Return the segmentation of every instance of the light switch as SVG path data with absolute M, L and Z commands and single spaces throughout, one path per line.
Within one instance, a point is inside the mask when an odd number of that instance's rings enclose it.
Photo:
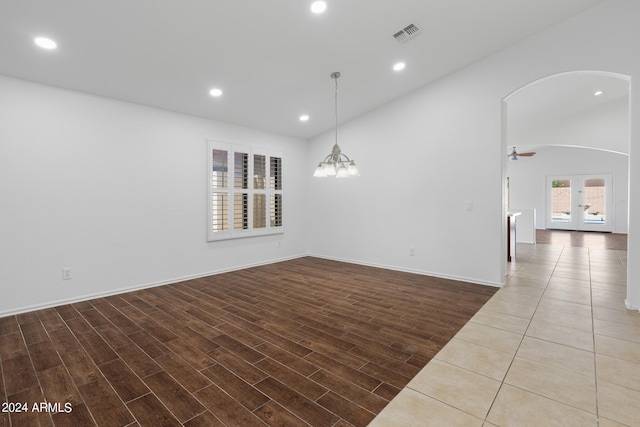
M 473 209 L 473 202 L 471 201 L 466 201 L 465 204 L 465 210 L 468 211 L 472 211 Z

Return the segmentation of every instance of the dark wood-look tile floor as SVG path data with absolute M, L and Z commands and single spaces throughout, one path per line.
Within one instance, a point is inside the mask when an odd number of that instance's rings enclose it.
M 0 401 L 13 403 L 12 412 L 0 412 L 0 426 L 255 426 L 365 426 L 452 337 L 495 292 L 496 288 L 307 257 L 284 262 L 11 316 L 0 319 Z M 33 405 L 46 401 L 57 406 L 34 412 Z M 27 403 L 27 411 L 17 412 L 18 404 Z
M 578 247 L 587 247 L 597 249 L 607 249 L 625 251 L 627 250 L 627 234 L 607 233 L 564 230 L 546 230 L 538 229 L 536 232 L 536 243 Z

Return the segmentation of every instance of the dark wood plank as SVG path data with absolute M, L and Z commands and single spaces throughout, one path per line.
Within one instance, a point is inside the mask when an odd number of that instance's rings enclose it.
M 285 407 L 300 418 L 313 426 L 328 425 L 332 425 L 340 419 L 337 416 L 278 381 L 270 377 L 256 384 L 256 385 L 264 394 L 284 407 Z
M 54 346 L 51 341 L 48 340 L 28 345 L 28 348 L 32 361 L 34 367 L 37 372 L 43 371 L 62 364 L 62 362 Z
M 203 413 L 196 416 L 184 424 L 185 427 L 228 427 L 216 417 L 209 411 Z
M 147 331 L 142 330 L 142 331 L 134 333 L 128 336 L 132 341 L 136 344 L 148 355 L 152 358 L 155 358 L 167 354 L 170 350 L 168 349 L 151 335 Z
M 109 318 L 110 322 L 123 332 L 126 336 L 141 331 L 142 329 L 138 324 L 133 321 L 123 314 L 113 316 Z
M 74 383 L 79 387 L 97 381 L 101 376 L 99 370 L 91 358 L 79 344 L 75 350 L 60 354 L 65 366 L 73 379 Z
M 536 242 L 545 244 L 580 247 L 587 247 L 597 249 L 607 249 L 623 251 L 627 250 L 628 235 L 624 234 L 576 231 L 566 230 L 546 230 L 538 229 L 536 232 Z
M 375 414 L 379 413 L 388 403 L 389 399 L 386 398 L 359 387 L 351 382 L 324 370 L 320 370 L 311 376 L 311 379 L 336 393 L 357 403 L 365 409 Z M 396 391 L 393 395 L 394 397 L 398 389 Z
M 22 334 L 27 345 L 45 341 L 49 340 L 48 339 L 48 335 L 38 318 L 37 321 L 24 324 L 21 325 Z
M 73 319 L 66 321 L 68 327 L 74 334 L 78 339 L 83 339 L 88 338 L 97 334 L 96 332 L 86 320 L 80 316 Z
M 193 346 L 187 341 L 181 339 L 177 339 L 166 343 L 170 350 L 179 355 L 195 368 L 199 370 L 203 369 L 215 364 L 215 361 L 206 353 Z M 216 346 L 211 349 L 217 348 Z
M 99 335 L 93 335 L 93 336 L 80 340 L 80 343 L 87 353 L 98 366 L 104 363 L 117 359 L 118 355 L 113 350 Z
M 185 422 L 194 416 L 192 414 L 197 414 L 205 411 L 205 408 L 184 388 L 168 374 L 162 371 L 149 376 L 144 379 L 145 384 L 152 390 L 155 395 L 169 410 L 180 422 Z
M 96 328 L 100 326 L 105 325 L 110 323 L 108 319 L 104 315 L 94 308 L 91 308 L 80 313 L 85 320 L 93 327 Z
M 154 360 L 159 365 L 186 389 L 192 393 L 210 385 L 211 385 L 211 381 L 203 375 L 196 369 L 179 356 L 173 353 L 169 353 Z
M 214 365 L 201 372 L 219 386 L 224 388 L 225 392 L 251 411 L 266 403 L 269 399 L 257 389 L 232 373 L 221 365 Z
M 11 396 L 32 388 L 39 388 L 39 385 L 36 374 L 29 355 L 19 355 L 15 357 L 7 360 L 2 359 L 2 368 L 4 376 L 5 388 L 7 397 L 11 402 Z
M 375 414 L 366 410 L 354 403 L 332 392 L 329 392 L 320 398 L 317 403 L 348 422 L 357 427 L 363 427 L 369 424 L 375 416 Z
M 489 287 L 314 258 L 303 258 L 21 314 L 0 319 L 0 395 L 4 399 L 45 393 L 38 399 L 73 403 L 73 411 L 39 418 L 0 416 L 0 421 L 17 425 L 53 421 L 58 425 L 120 425 L 130 427 L 156 425 L 216 426 L 221 425 L 330 425 L 334 427 L 366 425 L 497 290 Z
M 16 318 L 20 326 L 27 324 L 36 322 L 40 322 L 38 317 L 37 312 L 33 311 L 31 312 L 20 313 L 16 315 Z
M 233 338 L 226 335 L 222 335 L 212 339 L 217 344 L 235 354 L 242 359 L 250 363 L 254 363 L 257 362 L 265 357 L 264 355 L 254 350 L 248 346 Z
M 21 355 L 28 355 L 28 351 L 23 338 L 22 334 L 19 332 L 15 332 L 13 333 L 9 333 L 4 335 L 0 335 L 0 360 L 8 360 Z
M 267 356 L 292 370 L 297 372 L 306 377 L 308 377 L 319 369 L 317 366 L 277 346 L 267 342 L 255 348 Z
M 393 386 L 387 383 L 381 383 L 373 392 L 373 393 L 389 401 L 393 399 L 401 390 L 401 389 Z
M 79 314 L 75 308 L 71 305 L 69 304 L 67 305 L 59 306 L 55 307 L 55 309 L 63 320 L 66 322 L 67 321 L 75 319 Z
M 313 353 L 304 358 L 305 359 L 334 374 L 347 379 L 353 383 L 367 390 L 372 390 L 379 386 L 382 381 L 348 366 L 338 363 L 331 358 L 319 353 Z
M 255 364 L 256 366 L 275 379 L 287 385 L 294 390 L 304 396 L 314 401 L 327 392 L 326 388 L 309 379 L 284 365 L 277 362 L 270 358 L 266 358 Z
M 117 359 L 99 366 L 100 370 L 111 386 L 122 400 L 126 403 L 150 392 L 148 388 L 125 363 L 121 359 Z
M 162 369 L 152 358 L 136 345 L 134 344 L 128 346 L 119 348 L 118 350 L 118 354 L 123 361 L 141 378 L 143 378 L 154 373 L 158 372 Z
M 105 317 L 109 319 L 115 316 L 121 315 L 121 312 L 115 307 L 105 298 L 100 298 L 96 300 L 92 300 L 92 304 L 95 308 L 97 310 Z
M 110 323 L 96 328 L 96 331 L 100 336 L 113 350 L 117 352 L 120 348 L 129 346 L 134 342 L 123 332 L 114 325 Z
M 61 354 L 71 351 L 75 351 L 79 345 L 79 342 L 76 336 L 66 327 L 49 332 L 49 337 L 57 351 Z
M 264 423 L 258 418 L 221 389 L 215 384 L 198 391 L 195 395 L 211 412 L 215 414 L 217 418 L 221 420 L 224 425 L 229 426 L 239 426 L 248 427 L 257 426 L 264 427 Z
M 58 313 L 54 308 L 47 308 L 49 309 L 38 310 L 37 314 L 40 320 L 46 331 L 50 332 L 61 328 L 66 328 L 66 325 L 63 320 Z
M 10 427 L 36 427 L 53 426 L 53 422 L 51 418 L 51 414 L 45 411 L 33 411 L 33 404 L 37 404 L 44 401 L 44 398 L 38 386 L 13 395 L 8 396 L 8 402 L 22 402 L 27 403 L 28 409 L 26 412 L 14 412 L 9 414 L 10 422 Z
M 128 407 L 142 426 L 174 427 L 179 427 L 182 425 L 161 402 L 152 394 L 148 394 L 128 403 Z
M 208 353 L 216 362 L 230 371 L 250 384 L 254 384 L 266 378 L 267 374 L 224 348 L 220 347 L 212 352 Z
M 268 425 L 274 427 L 294 427 L 298 426 L 303 427 L 307 427 L 310 425 L 303 421 L 292 413 L 274 401 L 272 399 L 253 413 L 264 421 Z
M 59 403 L 63 406 L 68 403 L 74 406 L 82 403 L 82 399 L 78 392 L 73 380 L 63 365 L 59 365 L 50 369 L 37 373 L 40 383 L 46 401 L 55 403 Z
M 52 418 L 56 427 L 85 427 L 96 426 L 96 425 L 89 411 L 84 403 L 73 406 L 71 412 L 68 413 L 64 412 L 57 413 L 52 415 Z
M 7 316 L 9 317 L 0 318 L 0 336 L 8 334 L 20 332 L 20 328 L 16 316 Z
M 96 381 L 80 386 L 79 390 L 88 408 L 98 425 L 111 426 L 124 426 L 131 423 L 135 420 L 120 398 L 102 377 Z

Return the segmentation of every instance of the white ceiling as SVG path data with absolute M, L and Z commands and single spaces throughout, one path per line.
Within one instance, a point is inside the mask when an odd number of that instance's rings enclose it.
M 334 123 L 334 82 L 330 77 L 331 72 L 339 70 L 339 121 L 343 122 L 366 112 L 598 4 L 600 0 L 327 0 L 328 9 L 322 16 L 310 13 L 311 0 L 107 0 L 1 0 L 0 5 L 0 74 L 263 130 L 305 138 L 310 138 L 331 129 Z M 422 30 L 419 36 L 401 45 L 392 35 L 409 24 L 417 24 Z M 33 38 L 41 34 L 55 39 L 59 47 L 54 51 L 43 51 L 33 45 Z M 408 67 L 398 74 L 390 69 L 396 61 L 405 61 Z M 213 99 L 207 92 L 213 87 L 223 88 L 224 96 Z M 303 124 L 297 118 L 304 113 L 312 117 Z
M 629 81 L 624 77 L 610 73 L 591 71 L 577 71 L 564 73 L 545 78 L 526 86 L 508 98 L 507 103 L 508 131 L 518 141 L 522 135 L 538 135 L 541 130 L 549 126 L 557 126 L 559 120 L 565 120 L 569 122 L 580 114 L 592 113 L 587 117 L 592 117 L 595 113 L 604 114 L 608 109 L 622 101 L 628 104 L 629 94 Z M 518 152 L 534 151 L 538 152 L 544 150 L 544 146 L 557 145 L 547 136 L 544 143 L 534 145 L 519 143 L 517 148 Z M 618 151 L 615 138 L 616 132 L 612 132 L 612 139 L 603 142 L 601 148 Z M 513 147 L 509 146 L 506 151 L 510 154 Z M 601 92 L 597 97 L 595 92 Z
M 588 71 L 582 72 L 570 72 L 556 75 L 541 80 L 532 84 L 513 94 L 507 101 L 509 126 L 530 126 L 534 124 L 571 115 L 581 110 L 596 108 L 629 96 L 629 81 L 624 78 L 607 73 Z M 596 97 L 595 92 L 603 92 Z

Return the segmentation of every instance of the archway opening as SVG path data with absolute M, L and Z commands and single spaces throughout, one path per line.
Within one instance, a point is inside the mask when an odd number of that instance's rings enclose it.
M 607 172 L 602 168 L 615 171 L 617 192 L 612 198 L 616 201 L 609 218 L 615 222 L 611 232 L 628 233 L 628 195 L 630 190 L 629 169 L 629 150 L 630 132 L 629 121 L 630 76 L 601 71 L 574 71 L 544 77 L 522 86 L 504 98 L 502 104 L 502 171 L 503 183 L 509 182 L 509 190 L 503 185 L 504 203 L 507 208 L 533 209 L 535 213 L 532 226 L 534 230 L 546 228 L 548 216 L 545 174 L 587 174 L 591 171 Z M 519 153 L 536 153 L 511 160 L 514 148 Z M 507 265 L 505 254 L 502 273 L 506 276 Z M 503 233 L 506 242 L 506 212 Z M 607 157 L 605 165 L 601 160 Z

